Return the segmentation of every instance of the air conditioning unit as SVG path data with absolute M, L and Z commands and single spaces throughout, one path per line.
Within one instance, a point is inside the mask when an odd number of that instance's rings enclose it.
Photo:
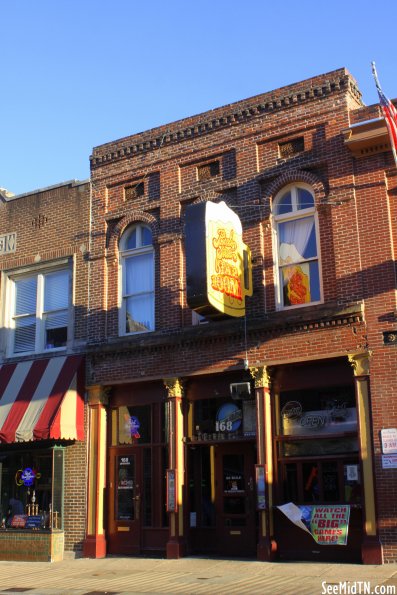
M 251 394 L 251 387 L 249 382 L 243 382 L 239 383 L 230 383 L 230 391 L 232 399 L 236 400 L 249 399 Z

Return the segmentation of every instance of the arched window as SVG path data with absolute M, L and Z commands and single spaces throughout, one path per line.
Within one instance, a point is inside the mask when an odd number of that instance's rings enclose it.
M 273 206 L 273 220 L 275 236 L 276 268 L 276 280 L 277 302 L 278 308 L 294 307 L 321 301 L 321 279 L 319 261 L 318 228 L 317 215 L 315 209 L 314 196 L 309 186 L 298 184 L 285 187 L 276 197 Z
M 152 242 L 152 234 L 150 228 L 141 224 L 130 226 L 123 235 L 120 242 L 120 252 L 122 272 L 122 289 L 120 319 L 120 334 L 126 334 L 150 331 L 154 330 L 154 254 Z

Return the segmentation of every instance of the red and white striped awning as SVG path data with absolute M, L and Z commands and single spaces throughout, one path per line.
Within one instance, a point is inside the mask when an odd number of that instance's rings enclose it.
M 0 369 L 0 443 L 24 442 L 34 440 L 57 439 L 84 439 L 84 399 L 82 395 L 83 380 L 83 356 L 70 356 L 56 357 L 3 365 Z

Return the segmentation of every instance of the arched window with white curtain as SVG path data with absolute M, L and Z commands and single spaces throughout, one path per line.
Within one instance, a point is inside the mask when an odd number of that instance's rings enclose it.
M 275 198 L 272 210 L 275 239 L 276 265 L 276 281 L 277 305 L 278 309 L 294 307 L 321 302 L 321 276 L 319 259 L 318 224 L 315 208 L 314 196 L 310 187 L 303 184 L 295 184 L 283 188 Z
M 120 335 L 135 333 L 153 331 L 155 326 L 154 319 L 154 254 L 151 229 L 147 226 L 142 224 L 137 224 L 128 228 L 123 235 L 120 242 L 120 252 L 122 276 L 121 289 Z

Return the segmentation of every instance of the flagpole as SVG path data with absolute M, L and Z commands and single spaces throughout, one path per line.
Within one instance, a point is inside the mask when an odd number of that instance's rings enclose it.
M 379 97 L 381 110 L 387 127 L 391 148 L 396 167 L 397 167 L 397 110 L 391 101 L 385 95 L 380 85 L 374 60 L 371 62 L 372 72 Z
M 381 89 L 380 86 L 378 77 L 376 69 L 376 66 L 374 61 L 372 61 L 371 64 L 373 77 L 374 77 L 375 84 L 378 91 Z

